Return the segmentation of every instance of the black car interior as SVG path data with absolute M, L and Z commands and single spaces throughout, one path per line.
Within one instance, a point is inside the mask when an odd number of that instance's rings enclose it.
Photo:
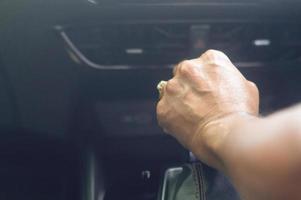
M 282 108 L 298 103 L 301 99 L 301 1 L 294 0 L 115 0 L 0 0 L 0 7 L 0 200 L 42 200 L 153 200 L 158 199 L 158 193 L 165 169 L 190 162 L 192 156 L 177 141 L 164 133 L 157 124 L 155 111 L 158 97 L 156 86 L 160 80 L 167 80 L 171 77 L 172 67 L 182 60 L 199 56 L 208 49 L 216 49 L 225 52 L 245 76 L 257 84 L 261 93 L 261 114 L 265 115 Z

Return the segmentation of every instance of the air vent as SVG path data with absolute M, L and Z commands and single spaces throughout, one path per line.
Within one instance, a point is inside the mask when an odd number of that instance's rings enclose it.
M 104 25 L 100 27 L 93 27 L 71 28 L 66 30 L 67 34 L 76 46 L 87 58 L 96 63 L 104 65 L 150 65 L 173 64 L 178 62 L 183 59 L 198 56 L 207 49 L 217 49 L 225 52 L 236 62 L 266 62 L 289 61 L 299 59 L 301 55 L 301 30 L 300 26 L 295 25 L 271 24 L 231 24 L 159 24 L 141 25 L 137 24 L 133 25 Z
M 299 25 L 275 24 L 251 24 L 231 25 L 226 25 L 212 26 L 210 33 L 210 48 L 223 50 L 234 60 L 238 62 L 267 62 L 290 61 L 300 58 L 301 54 L 301 29 Z
M 69 30 L 67 33 L 79 49 L 85 55 L 94 62 L 106 65 L 133 64 L 170 64 L 179 61 L 188 55 L 189 47 L 189 26 L 185 25 L 178 26 L 166 25 L 118 25 L 114 26 L 108 26 L 89 28 L 85 28 L 78 30 Z

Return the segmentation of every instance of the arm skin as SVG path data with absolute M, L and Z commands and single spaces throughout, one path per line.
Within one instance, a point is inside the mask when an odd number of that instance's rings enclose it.
M 301 105 L 282 111 L 266 117 L 258 117 L 259 93 L 255 84 L 245 79 L 231 62 L 228 57 L 219 51 L 209 50 L 200 57 L 192 60 L 184 61 L 174 68 L 174 76 L 163 89 L 163 96 L 157 105 L 157 116 L 159 124 L 165 132 L 173 136 L 184 146 L 194 153 L 199 159 L 227 175 L 238 191 L 243 200 L 301 200 Z
M 192 149 L 197 156 L 201 159 L 205 154 L 208 159 L 204 161 L 221 171 L 229 177 L 243 199 L 250 200 L 268 200 L 266 199 L 280 200 L 284 199 L 297 200 L 301 199 L 301 105 L 299 105 L 264 118 L 260 118 L 246 115 L 238 114 L 228 116 L 211 122 L 205 128 L 204 133 L 199 140 Z M 205 144 L 208 148 L 208 151 L 199 152 L 197 147 Z M 223 137 L 218 136 L 223 133 Z

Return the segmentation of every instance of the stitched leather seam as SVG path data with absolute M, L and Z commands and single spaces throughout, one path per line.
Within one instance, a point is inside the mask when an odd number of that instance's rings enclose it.
M 197 166 L 197 171 L 199 179 L 200 185 L 200 189 L 202 200 L 206 200 L 205 189 L 205 184 L 204 180 L 205 176 L 204 178 L 203 168 L 201 163 L 197 164 L 198 168 Z
M 195 199 L 198 200 L 202 200 L 200 194 L 200 182 L 198 176 L 198 172 L 196 171 L 198 171 L 195 165 L 196 164 L 192 164 L 192 170 L 193 180 L 195 184 Z

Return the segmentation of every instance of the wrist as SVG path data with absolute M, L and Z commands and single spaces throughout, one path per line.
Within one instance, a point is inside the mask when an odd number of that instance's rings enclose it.
M 225 142 L 230 134 L 235 132 L 242 127 L 251 121 L 259 117 L 243 112 L 237 112 L 235 113 L 228 114 L 218 118 L 210 120 L 206 124 L 201 124 L 194 136 L 191 143 L 191 149 L 194 154 L 200 159 L 207 164 L 211 166 L 220 170 L 223 170 L 223 161 L 222 152 L 224 151 L 223 147 Z

